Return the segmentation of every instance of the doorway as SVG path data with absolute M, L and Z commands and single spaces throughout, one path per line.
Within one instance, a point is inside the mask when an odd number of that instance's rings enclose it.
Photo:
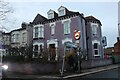
M 50 60 L 55 60 L 56 52 L 55 44 L 49 44 L 49 48 Z

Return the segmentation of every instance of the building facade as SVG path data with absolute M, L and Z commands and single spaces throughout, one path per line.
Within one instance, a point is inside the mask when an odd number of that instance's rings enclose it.
M 10 40 L 11 36 L 10 38 L 10 33 L 8 33 L 2 32 L 2 37 L 3 41 L 2 39 L 3 42 L 2 42 L 5 49 L 4 54 L 5 55 L 9 54 L 10 50 L 9 52 L 10 47 L 10 43 L 11 41 Z
M 79 46 L 86 56 L 87 59 L 102 59 L 104 56 L 102 41 L 102 33 L 101 28 L 102 24 L 101 24 L 100 20 L 99 20 L 92 16 L 84 17 L 83 13 L 75 12 L 69 10 L 65 7 L 64 6 L 60 6 L 57 11 L 58 11 L 58 13 L 51 9 L 47 12 L 48 18 L 45 17 L 39 14 L 37 14 L 37 15 L 33 21 L 28 24 L 26 23 L 22 23 L 22 28 L 17 29 L 10 32 L 10 46 L 12 47 L 16 47 L 20 48 L 20 47 L 33 46 L 33 54 L 32 56 L 33 58 L 38 57 L 42 58 L 45 53 L 48 57 L 48 60 L 57 60 L 60 58 L 58 57 L 63 57 L 64 52 L 68 52 L 70 53 L 75 51 L 75 49 L 70 47 L 65 47 L 65 43 L 68 42 L 70 42 L 74 44 L 79 44 Z M 81 32 L 80 33 L 80 39 L 76 40 L 74 37 L 75 31 Z
M 87 23 L 86 27 L 87 31 L 86 30 L 87 34 L 87 39 L 86 37 L 87 41 L 87 52 L 90 60 L 91 59 L 104 58 L 103 48 L 102 41 L 102 35 L 101 31 L 102 33 L 101 28 L 102 24 L 101 23 L 99 20 L 92 16 L 88 16 L 87 18 L 86 16 Z
M 41 55 L 44 48 L 45 51 L 45 49 L 49 50 L 49 55 L 53 55 L 55 60 L 58 60 L 58 56 L 62 56 L 64 52 L 64 43 L 66 42 L 79 43 L 81 50 L 88 52 L 86 53 L 89 59 L 94 59 L 103 58 L 104 55 L 103 50 L 102 44 L 101 41 L 102 37 L 101 30 L 101 22 L 92 16 L 87 17 L 85 18 L 83 14 L 81 14 L 78 12 L 69 11 L 68 9 L 62 6 L 58 9 L 58 13 L 57 13 L 53 10 L 50 9 L 47 13 L 48 14 L 48 18 L 46 18 L 42 16 L 39 14 L 36 16 L 32 23 L 33 25 L 33 51 L 35 51 L 34 55 Z M 77 31 L 75 30 L 80 31 L 80 35 L 82 37 L 78 40 L 75 40 L 74 35 L 74 31 Z M 71 51 L 74 49 L 68 48 L 65 50 Z M 91 19 L 92 18 L 94 19 Z
M 28 47 L 31 43 L 32 45 L 32 35 L 31 37 L 32 31 L 32 27 L 28 25 L 30 24 L 23 22 L 21 26 L 21 28 L 13 30 L 10 32 L 11 40 L 11 47 L 18 47 L 16 48 L 22 47 L 26 47 L 28 44 Z
M 13 30 L 12 31 L 8 33 L 2 32 L 2 42 L 5 49 L 5 50 L 4 54 L 7 55 L 11 55 L 11 53 L 13 54 L 13 52 L 12 52 L 11 51 L 13 47 L 14 49 L 12 50 L 15 50 L 16 47 L 17 49 L 24 48 L 28 46 L 31 46 L 32 44 L 32 27 L 27 23 L 23 22 L 21 25 L 21 28 Z

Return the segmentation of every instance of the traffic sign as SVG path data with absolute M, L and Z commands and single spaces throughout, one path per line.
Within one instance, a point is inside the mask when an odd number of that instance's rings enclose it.
M 81 32 L 78 31 L 74 32 L 74 38 L 77 40 L 81 39 L 80 38 L 80 33 Z
M 78 45 L 74 43 L 67 41 L 69 42 L 66 42 L 64 43 L 66 47 L 70 47 L 77 48 L 78 46 Z

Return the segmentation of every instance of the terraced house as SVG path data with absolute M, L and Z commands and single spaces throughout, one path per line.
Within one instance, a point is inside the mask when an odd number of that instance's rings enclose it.
M 10 55 L 11 53 L 13 54 L 15 49 L 18 48 L 16 49 L 25 48 L 27 46 L 33 45 L 32 44 L 32 27 L 27 24 L 28 23 L 23 22 L 21 26 L 22 27 L 17 29 L 10 31 L 12 32 L 6 33 L 2 32 L 3 45 L 5 49 L 4 55 Z M 12 53 L 11 51 L 11 49 L 13 49 Z

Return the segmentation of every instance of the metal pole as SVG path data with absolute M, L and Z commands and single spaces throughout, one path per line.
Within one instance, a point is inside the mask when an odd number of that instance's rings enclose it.
M 65 58 L 66 46 L 64 48 L 63 60 L 62 67 L 61 76 L 63 76 L 64 72 L 64 68 L 65 62 Z
M 78 56 L 78 73 L 80 73 L 80 58 L 79 47 L 78 48 L 77 54 Z

